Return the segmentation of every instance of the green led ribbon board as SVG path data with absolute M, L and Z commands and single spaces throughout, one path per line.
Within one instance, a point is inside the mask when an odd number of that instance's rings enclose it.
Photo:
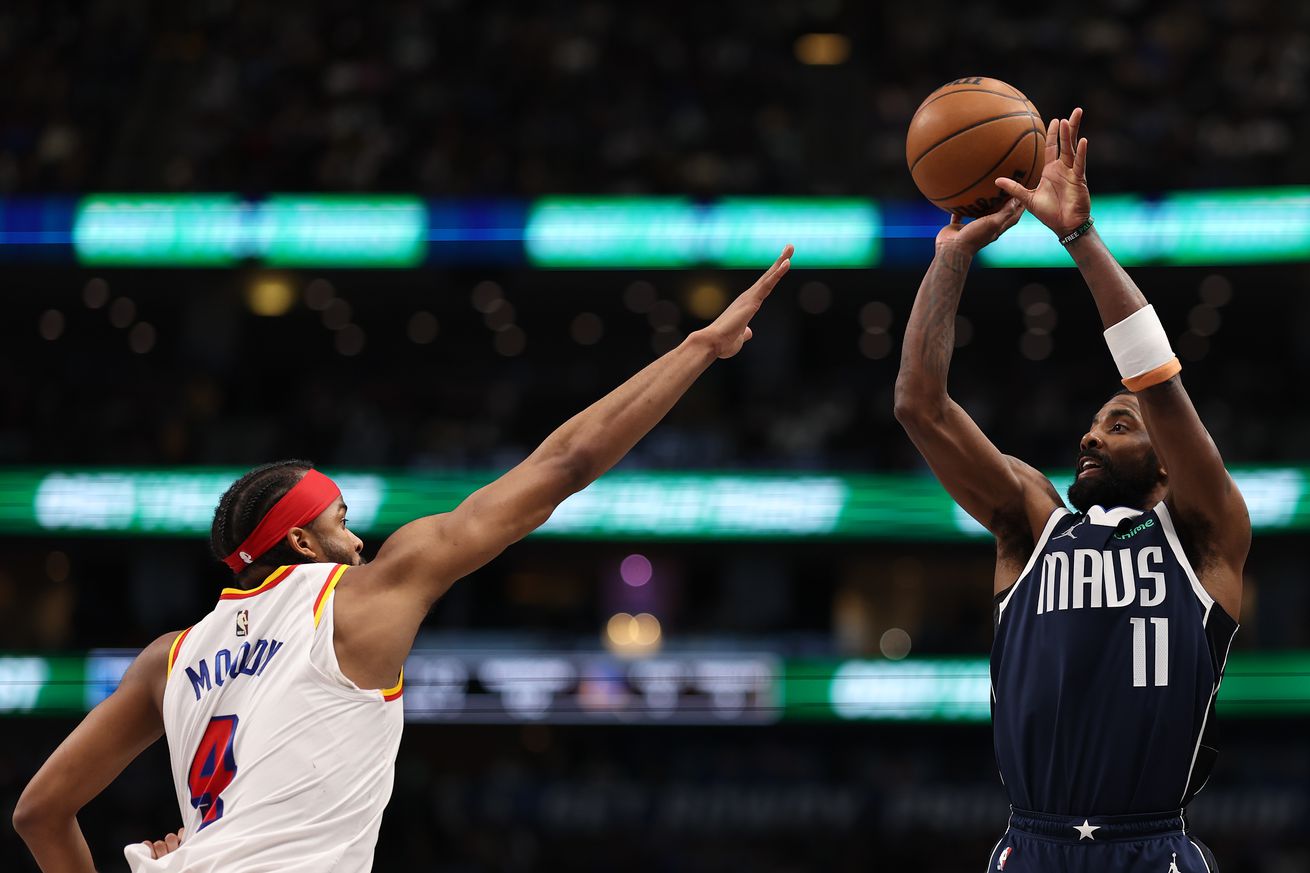
M 881 202 L 865 198 L 815 197 L 751 197 L 699 202 L 687 197 L 553 196 L 531 201 L 427 201 L 411 196 L 277 194 L 250 200 L 229 192 L 191 195 L 99 194 L 84 196 L 71 208 L 55 197 L 45 200 L 46 218 L 34 219 L 30 204 L 0 200 L 0 253 L 37 245 L 68 246 L 81 265 L 201 268 L 224 268 L 251 262 L 287 267 L 403 268 L 420 266 L 427 259 L 496 265 L 524 263 L 539 268 L 603 269 L 715 267 L 761 269 L 788 243 L 797 245 L 796 266 L 803 268 L 869 268 L 890 264 L 921 269 L 943 216 L 925 202 Z M 1124 265 L 1233 265 L 1310 261 L 1310 186 L 1183 191 L 1152 197 L 1129 194 L 1096 195 L 1092 204 L 1098 231 Z M 980 264 L 995 267 L 1069 267 L 1073 264 L 1052 233 L 1026 214 L 1015 228 L 980 253 Z M 925 248 L 894 247 L 889 256 L 883 245 L 888 240 L 923 241 Z M 489 226 L 489 210 L 499 216 Z
M 735 268 L 763 268 L 774 260 L 787 242 L 796 245 L 796 267 L 873 267 L 879 263 L 881 223 L 878 207 L 868 200 L 759 198 L 727 199 L 704 205 L 683 198 L 580 198 L 558 197 L 538 200 L 530 211 L 525 232 L 525 245 L 529 262 L 536 267 L 561 268 L 683 267 L 705 265 Z
M 1125 265 L 1231 265 L 1310 260 L 1310 187 L 1177 192 L 1152 201 L 1133 195 L 1094 196 L 1092 212 L 1098 232 L 1119 261 Z M 979 254 L 980 262 L 990 267 L 1065 267 L 1074 265 L 1051 231 L 1027 213 L 1016 226 Z
M 74 221 L 73 244 L 79 262 L 89 266 L 231 267 L 251 259 L 270 266 L 411 267 L 420 263 L 425 255 L 428 210 L 417 197 L 315 196 L 277 195 L 256 202 L 242 201 L 234 195 L 173 196 L 98 195 L 82 198 Z
M 986 539 L 986 531 L 958 507 L 932 477 L 918 474 L 815 474 L 674 472 L 640 473 L 615 472 L 605 476 L 563 503 L 536 536 L 584 539 L 802 539 L 847 538 L 909 540 Z M 0 469 L 0 533 L 207 537 L 214 509 L 223 490 L 246 471 L 238 468 L 163 469 Z M 383 535 L 416 518 L 453 509 L 465 497 L 498 475 L 490 471 L 453 473 L 328 471 L 342 487 L 354 528 L 360 535 Z M 1247 502 L 1254 530 L 1260 534 L 1310 529 L 1310 467 L 1249 467 L 1231 471 Z M 1061 493 L 1071 480 L 1068 473 L 1050 477 Z
M 790 720 L 989 722 L 990 668 L 987 658 L 923 658 L 901 661 L 879 660 L 836 661 L 821 659 L 790 660 L 785 663 L 781 689 L 784 717 Z M 1224 717 L 1302 716 L 1310 713 L 1310 652 L 1235 653 L 1230 657 L 1217 700 L 1217 710 Z

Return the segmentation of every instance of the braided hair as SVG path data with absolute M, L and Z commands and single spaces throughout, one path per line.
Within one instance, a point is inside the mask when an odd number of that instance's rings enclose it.
M 266 464 L 252 469 L 230 486 L 221 498 L 216 509 L 211 530 L 211 550 L 216 558 L 222 561 L 240 546 L 274 505 L 293 488 L 313 465 L 310 461 L 294 459 Z M 235 575 L 237 587 L 250 588 L 272 568 L 306 562 L 305 558 L 294 550 L 283 540 Z

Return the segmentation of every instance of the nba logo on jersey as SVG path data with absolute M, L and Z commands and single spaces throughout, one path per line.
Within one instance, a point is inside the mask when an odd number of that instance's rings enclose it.
M 249 609 L 241 609 L 236 616 L 236 636 L 241 637 L 247 636 L 249 631 Z
M 1006 847 L 999 857 L 996 869 L 999 871 L 1003 871 L 1010 855 L 1013 851 L 1013 847 Z

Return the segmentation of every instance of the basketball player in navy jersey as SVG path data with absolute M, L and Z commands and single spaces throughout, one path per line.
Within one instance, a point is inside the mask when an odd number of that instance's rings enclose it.
M 1205 783 L 1215 757 L 1213 704 L 1237 621 L 1251 530 L 1246 506 L 1180 380 L 1179 367 L 1154 311 L 1096 233 L 1086 179 L 1087 141 L 1078 137 L 1082 111 L 1050 124 L 1044 171 L 1036 190 L 998 179 L 1012 201 L 998 213 L 963 225 L 957 217 L 937 235 L 935 256 L 917 295 L 906 330 L 896 394 L 896 416 L 952 498 L 996 537 L 994 640 L 991 662 L 995 752 L 1012 810 L 1009 828 L 993 852 L 987 869 L 1012 873 L 1138 873 L 1215 873 L 1214 857 L 1188 831 L 1184 808 Z M 1068 493 L 1072 514 L 1048 479 L 1023 461 L 1001 453 L 946 391 L 956 312 L 973 255 L 1018 221 L 1024 208 L 1057 234 L 1087 282 L 1102 319 L 1107 342 L 1127 389 L 1097 409 L 1078 446 L 1076 478 Z

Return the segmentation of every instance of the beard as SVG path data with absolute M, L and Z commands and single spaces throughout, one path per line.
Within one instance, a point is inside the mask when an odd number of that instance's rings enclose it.
M 351 547 L 332 541 L 322 543 L 323 556 L 320 560 L 325 563 L 344 564 L 352 566 L 358 566 L 366 563 L 360 554 Z
M 1085 513 L 1094 505 L 1110 508 L 1125 506 L 1137 509 L 1145 509 L 1145 504 L 1150 494 L 1160 481 L 1159 462 L 1153 449 L 1149 449 L 1141 461 L 1133 462 L 1113 461 L 1103 453 L 1091 451 L 1083 453 L 1080 457 L 1093 457 L 1101 466 L 1099 473 L 1083 478 L 1076 478 L 1067 491 L 1068 499 L 1077 511 Z

